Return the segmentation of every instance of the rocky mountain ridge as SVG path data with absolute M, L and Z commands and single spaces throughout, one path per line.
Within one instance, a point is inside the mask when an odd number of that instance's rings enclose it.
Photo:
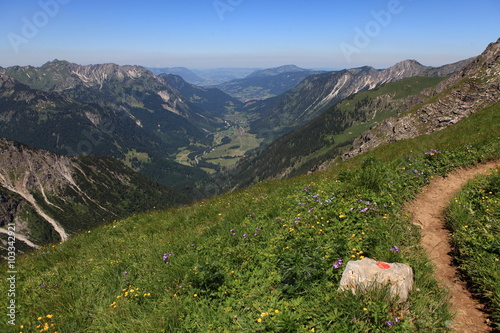
M 27 66 L 23 67 L 15 66 L 0 70 L 2 85 L 0 89 L 0 130 L 3 137 L 36 147 L 70 155 L 82 154 L 111 156 L 127 162 L 136 169 L 168 185 L 183 187 L 194 178 L 199 180 L 207 176 L 204 172 L 174 162 L 177 149 L 194 144 L 210 145 L 213 141 L 209 134 L 224 125 L 223 121 L 213 114 L 186 100 L 178 91 L 163 80 L 141 66 L 121 66 L 109 64 L 81 66 L 64 61 L 55 60 L 40 67 Z
M 165 207 L 180 203 L 187 202 L 186 198 L 175 191 L 159 185 L 129 169 L 119 162 L 110 158 L 69 157 L 43 150 L 32 148 L 16 142 L 0 138 L 0 234 L 7 234 L 5 226 L 10 223 L 14 223 L 16 227 L 16 237 L 29 247 L 35 247 L 56 241 L 65 241 L 72 234 L 89 228 L 118 217 L 154 207 Z
M 166 83 L 163 79 L 155 75 L 144 67 L 127 65 L 123 66 L 111 63 L 88 65 L 84 66 L 66 61 L 54 60 L 40 67 L 26 66 L 22 67 L 16 66 L 1 69 L 0 73 L 10 76 L 34 89 L 38 89 L 51 92 L 61 92 L 80 102 L 102 103 L 103 99 L 116 105 L 130 114 L 133 107 L 144 107 L 144 101 L 151 98 L 155 95 L 157 107 L 189 119 L 193 118 L 200 121 L 207 119 L 201 110 L 197 109 L 193 110 L 183 99 L 179 92 Z M 109 100 L 112 93 L 116 94 L 115 101 Z
M 436 68 L 424 66 L 414 60 L 406 60 L 386 69 L 378 70 L 368 66 L 357 68 L 312 75 L 308 77 L 292 89 L 282 95 L 259 102 L 250 102 L 245 105 L 246 110 L 261 115 L 260 119 L 252 124 L 252 132 L 259 133 L 263 136 L 271 132 L 283 133 L 295 128 L 313 119 L 334 104 L 360 91 L 369 90 L 386 83 L 397 81 L 404 78 L 416 76 L 434 77 L 439 76 L 448 76 L 462 68 L 473 59 L 468 59 L 456 63 Z
M 429 101 L 410 110 L 401 116 L 389 118 L 382 122 L 374 128 L 366 132 L 353 143 L 353 148 L 343 154 L 344 159 L 350 158 L 384 144 L 438 131 L 451 125 L 479 110 L 483 109 L 500 101 L 500 38 L 496 43 L 491 43 L 481 55 L 473 59 L 460 71 L 454 74 L 448 79 L 444 81 L 435 89 L 433 98 Z

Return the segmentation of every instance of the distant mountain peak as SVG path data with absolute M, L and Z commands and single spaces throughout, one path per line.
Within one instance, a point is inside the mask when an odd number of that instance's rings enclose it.
M 306 71 L 308 70 L 304 69 L 292 64 L 288 65 L 285 65 L 277 67 L 259 70 L 254 71 L 252 74 L 248 75 L 248 77 L 255 77 L 272 76 L 290 72 L 301 72 Z
M 421 70 L 426 68 L 429 66 L 425 66 L 416 60 L 412 59 L 408 59 L 399 62 L 389 68 L 400 69 L 409 69 L 411 68 Z

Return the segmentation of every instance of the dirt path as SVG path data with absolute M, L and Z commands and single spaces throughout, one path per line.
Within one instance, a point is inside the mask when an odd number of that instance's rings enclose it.
M 445 228 L 444 211 L 448 203 L 467 181 L 484 172 L 497 166 L 496 162 L 485 163 L 473 168 L 462 169 L 448 176 L 434 179 L 415 200 L 408 205 L 408 211 L 413 215 L 413 223 L 422 227 L 422 245 L 428 253 L 435 266 L 437 279 L 450 289 L 450 303 L 451 311 L 456 314 L 453 324 L 454 332 L 471 333 L 492 332 L 485 322 L 488 317 L 481 311 L 482 305 L 473 298 L 463 282 L 457 279 L 457 270 L 452 264 L 452 259 L 449 254 L 451 249 L 449 240 L 450 236 L 449 231 Z

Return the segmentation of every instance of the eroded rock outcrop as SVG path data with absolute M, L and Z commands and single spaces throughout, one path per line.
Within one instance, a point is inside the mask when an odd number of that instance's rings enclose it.
M 454 124 L 476 112 L 500 101 L 500 39 L 496 42 L 490 44 L 484 52 L 463 69 L 438 85 L 434 92 L 434 97 L 424 104 L 411 108 L 400 116 L 388 118 L 372 129 L 364 133 L 353 142 L 353 148 L 343 154 L 344 160 L 355 156 L 384 144 L 410 138 L 440 130 Z

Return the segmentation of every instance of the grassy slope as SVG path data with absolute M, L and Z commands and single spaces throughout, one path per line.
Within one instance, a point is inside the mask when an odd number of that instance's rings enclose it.
M 498 119 L 500 103 L 449 128 L 431 135 L 395 143 L 349 161 L 330 171 L 278 182 L 265 182 L 238 192 L 224 195 L 187 207 L 139 215 L 82 234 L 63 244 L 47 247 L 17 260 L 17 325 L 23 324 L 27 332 L 39 331 L 47 324 L 48 332 L 312 332 L 378 332 L 390 330 L 400 332 L 446 330 L 446 321 L 450 319 L 444 294 L 432 276 L 432 269 L 419 243 L 418 228 L 410 224 L 401 207 L 433 176 L 446 173 L 462 165 L 468 165 L 500 155 Z M 415 270 L 415 287 L 406 306 L 384 300 L 384 292 L 372 292 L 357 296 L 336 291 L 343 267 L 335 269 L 333 264 L 364 256 L 390 262 L 408 262 Z M 437 148 L 442 152 L 431 159 L 422 153 Z M 401 251 L 390 251 L 396 245 Z
M 484 175 L 469 183 L 464 188 L 452 201 L 448 212 L 447 221 L 452 233 L 452 240 L 458 265 L 465 279 L 472 284 L 472 289 L 488 304 L 491 311 L 492 320 L 496 330 L 500 329 L 500 265 L 499 261 L 500 249 L 500 207 L 498 203 L 500 199 L 500 173 L 498 168 L 488 174 Z

